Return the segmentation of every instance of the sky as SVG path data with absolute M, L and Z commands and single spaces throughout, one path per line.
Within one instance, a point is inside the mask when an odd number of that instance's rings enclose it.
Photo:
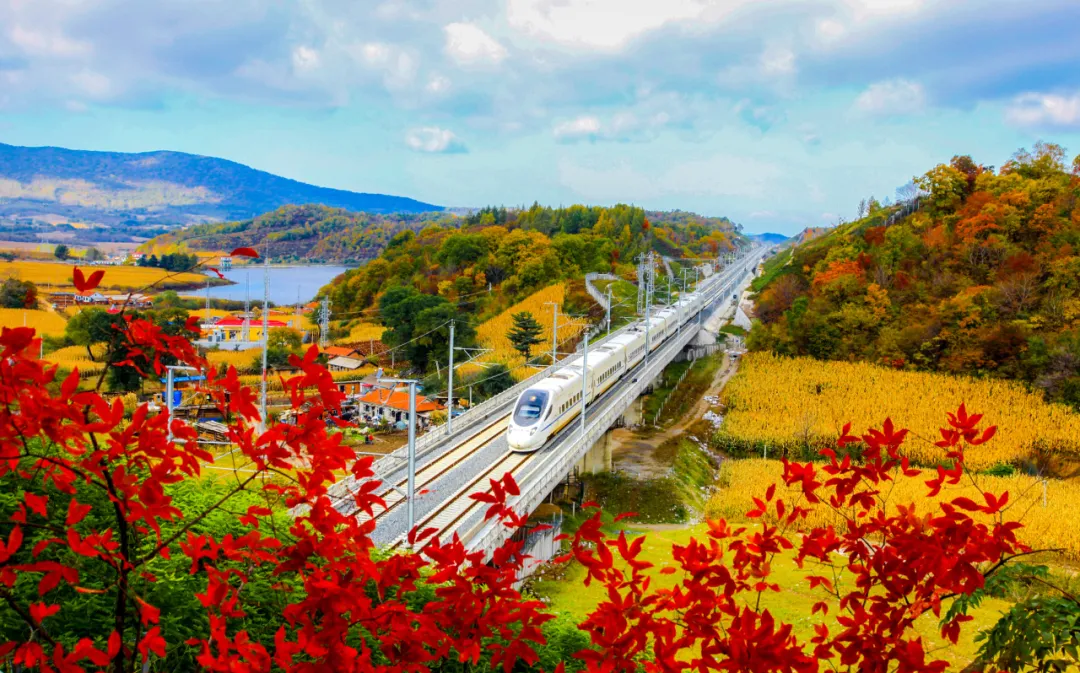
M 133 152 L 166 149 L 223 157 L 284 176 L 328 187 L 408 196 L 444 206 L 626 203 L 730 217 L 749 231 L 790 233 L 853 218 L 862 197 L 892 198 L 897 187 L 956 154 L 970 154 L 978 163 L 1001 166 L 1015 150 L 1041 139 L 1066 146 L 1071 158 L 1080 148 L 1080 1 L 1064 0 L 0 0 L 0 142 Z

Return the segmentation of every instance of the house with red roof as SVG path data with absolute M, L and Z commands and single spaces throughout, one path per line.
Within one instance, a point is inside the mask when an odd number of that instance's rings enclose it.
M 393 389 L 375 388 L 362 395 L 358 399 L 361 416 L 370 421 L 384 420 L 391 423 L 407 422 L 408 418 L 409 397 L 407 388 L 403 387 Z M 416 399 L 416 406 L 417 426 L 423 428 L 430 426 L 432 422 L 432 413 L 439 411 L 444 411 L 445 407 L 436 401 L 418 395 Z

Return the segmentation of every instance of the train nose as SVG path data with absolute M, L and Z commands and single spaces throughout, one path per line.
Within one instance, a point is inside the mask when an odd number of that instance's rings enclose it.
M 512 448 L 521 449 L 530 448 L 533 434 L 529 429 L 521 428 L 513 428 L 508 435 L 508 443 Z

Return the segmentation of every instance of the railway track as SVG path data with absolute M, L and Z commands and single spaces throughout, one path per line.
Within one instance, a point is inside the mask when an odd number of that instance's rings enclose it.
M 503 457 L 463 486 L 441 505 L 415 523 L 416 530 L 436 528 L 435 538 L 443 539 L 447 531 L 452 530 L 479 509 L 488 506 L 468 497 L 472 493 L 489 491 L 487 484 L 488 478 L 498 478 L 508 472 L 517 476 L 517 472 L 536 458 L 537 453 L 506 453 Z M 401 535 L 388 546 L 393 549 L 402 548 L 406 543 L 407 535 Z
M 510 413 L 496 418 L 484 428 L 460 445 L 415 472 L 415 489 L 419 491 L 433 484 L 485 446 L 505 433 Z M 384 496 L 386 507 L 377 511 L 374 517 L 370 517 L 365 513 L 358 514 L 359 521 L 363 522 L 371 518 L 379 519 L 404 504 L 406 499 L 402 493 L 407 487 L 407 478 L 398 481 Z

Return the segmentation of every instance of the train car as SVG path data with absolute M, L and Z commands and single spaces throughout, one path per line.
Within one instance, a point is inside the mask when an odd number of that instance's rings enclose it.
M 638 365 L 645 358 L 645 348 L 646 344 L 645 333 L 643 330 L 634 330 L 618 337 L 623 346 L 625 360 L 624 371 L 629 371 Z
M 650 352 L 654 351 L 660 346 L 664 339 L 665 333 L 666 321 L 656 316 L 649 318 L 647 329 L 648 329 L 648 346 Z
M 524 391 L 519 397 L 508 426 L 507 440 L 511 452 L 532 452 L 543 446 L 552 435 L 556 434 L 580 415 L 583 393 L 586 404 L 612 385 L 618 377 L 612 372 L 624 370 L 619 366 L 621 353 L 620 349 L 616 348 L 589 355 L 587 371 L 583 371 L 583 358 L 579 356 L 562 366 L 552 375 Z M 602 376 L 607 385 L 603 388 L 599 380 Z M 585 378 L 584 392 L 582 384 L 583 374 Z

